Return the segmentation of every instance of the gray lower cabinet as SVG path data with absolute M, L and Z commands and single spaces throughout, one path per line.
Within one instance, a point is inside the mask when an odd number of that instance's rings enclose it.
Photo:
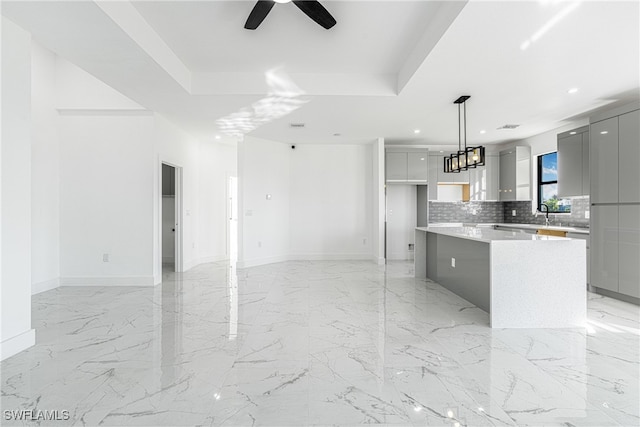
M 586 241 L 586 264 L 585 266 L 586 270 L 587 284 L 590 284 L 590 236 L 587 234 L 567 232 L 566 237 L 574 239 L 580 239 Z
M 619 116 L 619 202 L 624 203 L 640 203 L 640 110 L 636 110 Z
M 619 205 L 619 292 L 623 294 L 635 297 L 640 299 L 640 205 Z
M 591 264 L 590 267 L 590 284 L 596 287 L 612 291 L 619 292 L 619 267 L 618 263 L 619 257 L 619 207 L 615 205 L 606 205 L 602 206 L 591 206 L 590 245 Z

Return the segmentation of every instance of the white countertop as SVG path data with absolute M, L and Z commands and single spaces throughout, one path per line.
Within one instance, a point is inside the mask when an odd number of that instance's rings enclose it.
M 572 227 L 564 226 L 552 226 L 546 227 L 540 224 L 529 224 L 507 223 L 480 223 L 474 224 L 468 223 L 436 223 L 429 226 L 432 227 L 469 227 L 490 228 L 495 226 L 499 226 L 504 228 L 523 229 L 533 230 L 544 229 L 561 231 L 565 231 L 569 233 L 584 234 L 589 235 L 589 228 Z
M 417 230 L 471 240 L 479 241 L 489 243 L 499 241 L 548 241 L 555 240 L 560 241 L 573 240 L 568 238 L 553 236 L 541 235 L 524 233 L 513 231 L 496 230 L 492 228 L 488 227 L 458 226 L 460 227 L 435 226 L 433 227 L 416 227 Z

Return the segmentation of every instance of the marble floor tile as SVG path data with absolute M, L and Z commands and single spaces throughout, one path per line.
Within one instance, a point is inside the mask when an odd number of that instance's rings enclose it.
M 185 273 L 163 272 L 163 283 L 156 287 L 63 287 L 33 296 L 32 321 L 37 335 L 36 345 L 0 364 L 2 425 L 50 425 L 42 422 L 6 419 L 4 411 L 69 410 L 69 419 L 49 423 L 53 425 L 235 426 L 376 425 L 405 426 L 640 426 L 640 307 L 592 293 L 588 293 L 588 321 L 583 329 L 490 329 L 488 314 L 432 281 L 415 279 L 411 262 L 392 262 L 383 268 L 367 261 L 293 261 L 240 270 L 224 262 L 201 265 Z

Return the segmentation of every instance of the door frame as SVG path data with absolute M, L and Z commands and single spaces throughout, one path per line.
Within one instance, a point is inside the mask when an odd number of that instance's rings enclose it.
M 174 247 L 174 260 L 175 258 L 174 269 L 175 272 L 184 272 L 183 245 L 183 196 L 183 170 L 182 166 L 176 164 L 166 160 L 160 159 L 159 174 L 159 204 L 158 208 L 159 216 L 158 226 L 159 236 L 159 259 L 161 270 L 162 271 L 162 182 L 162 164 L 175 168 L 175 198 L 174 211 L 175 224 Z

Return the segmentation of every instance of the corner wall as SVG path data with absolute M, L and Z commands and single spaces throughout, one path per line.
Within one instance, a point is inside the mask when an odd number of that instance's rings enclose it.
M 31 327 L 31 129 L 30 121 L 31 107 L 31 39 L 29 34 L 2 16 L 1 21 L 1 85 L 2 89 L 1 104 L 2 129 L 1 133 L 0 164 L 1 181 L 0 186 L 1 239 L 0 260 L 0 361 L 5 359 L 35 344 L 35 332 Z

